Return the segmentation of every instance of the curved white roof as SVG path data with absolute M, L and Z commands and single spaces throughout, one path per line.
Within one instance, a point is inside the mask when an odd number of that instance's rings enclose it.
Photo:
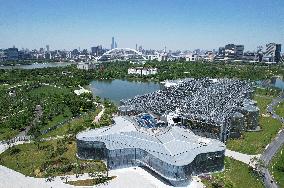
M 176 126 L 165 128 L 155 134 L 148 131 L 144 131 L 136 127 L 134 121 L 127 117 L 120 116 L 114 118 L 115 124 L 111 126 L 87 131 L 78 134 L 77 137 L 78 140 L 89 141 L 95 141 L 104 142 L 107 149 L 112 150 L 118 149 L 133 148 L 139 148 L 149 153 L 163 161 L 169 164 L 177 166 L 182 166 L 191 163 L 198 154 L 212 152 L 221 151 L 225 151 L 225 145 L 218 140 L 201 137 L 196 135 L 189 130 Z

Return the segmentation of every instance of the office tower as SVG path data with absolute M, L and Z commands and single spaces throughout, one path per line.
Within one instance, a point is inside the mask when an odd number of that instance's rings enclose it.
M 270 62 L 274 62 L 279 63 L 279 62 L 281 58 L 281 44 L 271 43 L 270 43 L 266 45 L 266 50 L 265 54 L 266 58 L 268 58 Z
M 138 45 L 136 44 L 135 50 L 137 51 L 138 49 Z
M 118 46 L 116 41 L 115 44 L 114 48 L 117 48 Z
M 244 51 L 244 45 L 235 45 L 235 58 L 237 59 L 241 59 L 243 57 Z
M 225 56 L 226 58 L 235 59 L 241 59 L 243 57 L 244 49 L 244 45 L 243 45 L 227 44 L 225 47 Z
M 111 49 L 114 49 L 115 45 L 114 37 L 112 37 Z
M 46 45 L 46 49 L 48 53 L 50 49 L 49 46 L 49 45 Z

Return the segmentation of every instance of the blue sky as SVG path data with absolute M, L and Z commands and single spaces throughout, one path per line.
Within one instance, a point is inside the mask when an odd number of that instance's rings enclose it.
M 14 45 L 19 48 L 26 47 L 31 49 L 35 48 L 44 47 L 48 43 L 51 49 L 72 49 L 80 47 L 89 49 L 92 46 L 101 44 L 105 47 L 110 48 L 111 38 L 114 35 L 119 47 L 128 47 L 135 48 L 136 43 L 148 49 L 163 49 L 165 45 L 169 49 L 188 49 L 192 50 L 197 48 L 206 49 L 215 49 L 228 43 L 245 44 L 245 50 L 253 50 L 259 45 L 263 45 L 269 42 L 275 42 L 284 44 L 284 0 L 79 0 L 0 0 L 0 48 L 6 48 Z

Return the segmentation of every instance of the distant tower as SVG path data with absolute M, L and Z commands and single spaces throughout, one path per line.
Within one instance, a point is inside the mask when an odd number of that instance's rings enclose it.
M 136 44 L 135 50 L 137 51 L 138 49 L 138 45 Z
M 112 37 L 111 49 L 114 49 L 115 46 L 114 37 Z
M 46 49 L 48 53 L 50 49 L 49 46 L 49 45 L 46 45 Z
M 115 44 L 114 48 L 117 48 L 118 46 L 116 41 Z

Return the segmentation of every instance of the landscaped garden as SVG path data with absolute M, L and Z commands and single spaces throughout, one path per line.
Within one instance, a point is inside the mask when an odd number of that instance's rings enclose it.
M 268 115 L 266 110 L 268 103 L 269 105 L 272 101 L 273 97 L 276 97 L 278 93 L 274 92 L 270 93 L 269 91 L 265 91 L 257 90 L 255 97 L 254 95 L 254 100 L 257 101 L 257 104 L 260 110 L 259 124 L 261 128 L 261 131 L 255 132 L 244 132 L 241 138 L 228 140 L 226 143 L 227 148 L 231 150 L 240 152 L 248 154 L 259 154 L 263 152 L 265 148 L 277 134 L 278 132 L 283 126 L 279 121 L 273 118 L 269 115 Z
M 74 139 L 65 137 L 66 138 L 47 141 L 41 142 L 40 141 L 14 146 L 10 148 L 1 154 L 0 155 L 0 165 L 5 166 L 21 173 L 28 176 L 39 177 L 50 177 L 63 175 L 78 174 L 93 172 L 106 172 L 107 169 L 104 163 L 100 161 L 91 161 L 81 160 L 76 157 L 76 143 Z

